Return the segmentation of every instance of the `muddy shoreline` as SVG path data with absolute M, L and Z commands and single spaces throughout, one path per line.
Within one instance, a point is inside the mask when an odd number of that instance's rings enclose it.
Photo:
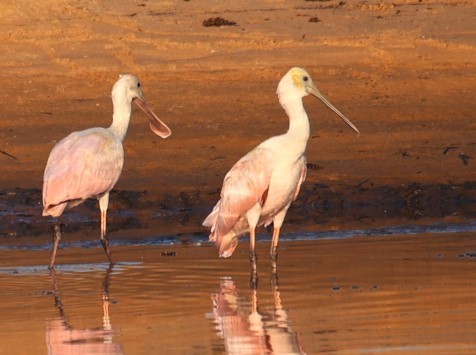
M 299 197 L 292 206 L 287 216 L 283 233 L 290 233 L 329 230 L 363 229 L 406 224 L 428 225 L 435 222 L 452 223 L 465 223 L 476 219 L 476 181 L 470 181 L 460 184 L 439 184 L 431 185 L 417 184 L 390 186 L 375 186 L 369 181 L 364 181 L 356 185 L 346 185 L 304 184 Z M 212 192 L 197 190 L 176 194 L 158 194 L 148 190 L 140 191 L 112 190 L 109 212 L 108 229 L 110 233 L 132 231 L 134 235 L 175 236 L 184 238 L 188 235 L 207 234 L 201 223 L 219 197 L 219 190 Z M 17 189 L 0 191 L 0 237 L 14 237 L 46 235 L 51 234 L 53 219 L 41 217 L 41 189 Z M 62 219 L 65 232 L 78 231 L 94 234 L 98 229 L 99 212 L 96 200 L 88 200 L 84 205 L 66 212 Z

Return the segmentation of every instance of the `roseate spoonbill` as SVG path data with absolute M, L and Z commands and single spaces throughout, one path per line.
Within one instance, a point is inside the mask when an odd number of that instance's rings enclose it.
M 48 159 L 44 174 L 43 189 L 43 216 L 60 217 L 66 208 L 77 206 L 89 198 L 98 198 L 101 215 L 101 230 L 100 239 L 109 261 L 113 265 L 106 232 L 106 219 L 110 192 L 119 178 L 123 167 L 124 153 L 122 143 L 126 135 L 131 115 L 133 101 L 142 109 L 149 118 L 151 130 L 157 135 L 163 138 L 170 136 L 171 131 L 155 114 L 148 106 L 144 98 L 139 79 L 132 75 L 126 74 L 119 77 L 112 90 L 113 112 L 113 122 L 109 128 L 96 127 L 72 133 L 57 143 L 53 148 Z M 55 230 L 49 268 L 53 268 L 58 245 L 61 238 L 61 230 L 58 218 L 55 225 Z
M 289 117 L 289 130 L 284 134 L 270 138 L 259 145 L 238 161 L 225 176 L 220 199 L 203 223 L 204 227 L 209 227 L 211 231 L 209 239 L 217 245 L 220 257 L 230 257 L 238 244 L 240 236 L 249 231 L 250 236 L 250 258 L 252 269 L 256 271 L 255 230 L 257 226 L 273 224 L 273 233 L 270 254 L 274 269 L 276 268 L 277 248 L 280 232 L 287 210 L 298 195 L 300 187 L 306 176 L 306 163 L 305 152 L 310 133 L 309 120 L 303 105 L 303 97 L 311 94 L 319 99 L 339 116 L 346 123 L 359 134 L 358 129 L 323 96 L 314 84 L 309 74 L 304 69 L 295 67 L 289 70 L 279 83 L 277 93 L 281 105 Z

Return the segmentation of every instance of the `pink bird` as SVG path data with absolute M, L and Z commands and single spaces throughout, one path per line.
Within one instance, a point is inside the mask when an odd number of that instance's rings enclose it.
M 123 167 L 124 158 L 123 143 L 130 121 L 133 101 L 142 109 L 149 118 L 151 130 L 157 135 L 163 138 L 170 137 L 171 131 L 155 114 L 147 105 L 141 90 L 141 82 L 133 75 L 126 74 L 120 76 L 119 80 L 115 83 L 112 90 L 113 111 L 113 122 L 109 128 L 96 127 L 72 133 L 57 143 L 50 153 L 44 174 L 43 189 L 43 216 L 60 217 L 65 209 L 79 205 L 89 198 L 98 198 L 101 215 L 101 242 L 110 263 L 113 264 L 106 234 L 106 222 L 109 194 L 119 178 Z M 49 268 L 53 268 L 58 245 L 61 238 L 61 227 L 57 219 Z
M 249 231 L 250 237 L 250 259 L 253 269 L 256 270 L 255 231 L 257 226 L 274 224 L 270 256 L 275 270 L 277 257 L 277 248 L 281 227 L 288 209 L 299 193 L 300 187 L 306 176 L 306 163 L 305 152 L 310 133 L 309 120 L 303 105 L 303 97 L 312 94 L 334 111 L 346 123 L 359 134 L 358 129 L 323 96 L 313 83 L 311 77 L 304 69 L 294 67 L 280 81 L 277 90 L 278 100 L 289 117 L 290 122 L 288 131 L 284 134 L 266 140 L 238 161 L 225 176 L 220 199 L 202 225 L 211 229 L 209 240 L 214 241 L 219 251 L 219 255 L 226 258 L 231 256 L 237 246 L 240 236 Z

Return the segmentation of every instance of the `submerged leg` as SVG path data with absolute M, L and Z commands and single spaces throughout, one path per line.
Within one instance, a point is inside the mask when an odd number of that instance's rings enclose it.
M 272 273 L 277 275 L 277 249 L 280 235 L 280 231 L 286 214 L 289 207 L 288 205 L 276 215 L 273 219 L 273 234 L 271 246 L 270 251 L 270 256 L 272 269 Z
M 53 267 L 51 270 L 50 268 L 50 274 L 52 281 L 54 300 L 55 298 L 55 307 L 59 310 L 59 314 L 62 319 L 64 319 L 65 315 L 64 308 L 59 291 L 57 279 L 56 275 L 56 271 Z
M 274 226 L 273 233 L 272 242 L 270 252 L 270 257 L 272 261 L 276 262 L 277 260 L 277 248 L 279 240 L 280 233 L 280 229 L 282 228 Z
M 251 228 L 253 229 L 250 229 L 250 263 L 251 261 L 254 267 L 256 270 L 256 265 L 257 257 L 255 247 L 255 241 L 256 237 L 255 232 L 255 228 Z
M 246 218 L 249 226 L 250 240 L 250 260 L 252 264 L 252 268 L 256 269 L 256 264 L 257 258 L 255 248 L 255 242 L 256 236 L 255 232 L 260 216 L 261 211 L 261 207 L 258 203 L 246 213 Z
M 59 242 L 61 238 L 61 225 L 59 220 L 57 220 L 55 224 L 55 231 L 53 239 L 53 243 L 51 252 L 49 268 L 50 270 L 54 268 L 55 259 Z
M 271 247 L 270 254 L 272 273 L 272 278 L 276 280 L 275 282 L 277 283 L 277 249 L 279 238 L 280 232 L 280 228 L 278 227 L 274 227 L 273 232 L 272 242 Z
M 254 289 L 256 288 L 258 283 L 257 266 L 257 258 L 255 248 L 255 228 L 251 228 L 253 229 L 250 229 L 250 259 L 251 267 L 250 282 L 250 286 L 253 290 Z
M 258 203 L 254 207 L 247 212 L 246 217 L 249 226 L 250 240 L 250 256 L 249 254 L 251 266 L 250 284 L 252 288 L 256 288 L 258 283 L 257 266 L 257 257 L 255 248 L 256 240 L 256 227 L 258 223 L 261 211 L 261 207 Z
M 101 242 L 110 263 L 110 264 L 114 264 L 110 251 L 109 244 L 106 234 L 107 213 L 109 198 L 109 191 L 99 198 L 99 203 L 101 214 Z

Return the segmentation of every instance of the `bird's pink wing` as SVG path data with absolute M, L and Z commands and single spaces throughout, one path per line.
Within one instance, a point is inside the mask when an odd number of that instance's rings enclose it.
M 43 195 L 44 215 L 51 215 L 56 216 L 61 215 L 68 202 L 82 200 L 100 195 L 111 190 L 119 178 L 123 164 L 123 151 L 122 144 L 114 139 L 106 129 L 96 129 L 73 133 L 57 143 L 50 154 L 44 174 Z
M 227 233 L 231 231 L 237 222 L 257 203 L 263 203 L 269 186 L 272 171 L 271 167 L 272 155 L 270 151 L 260 148 L 256 148 L 236 163 L 226 176 L 221 193 L 221 199 L 217 204 L 212 212 L 202 224 L 211 228 L 211 234 L 210 239 L 215 241 L 217 245 L 220 245 L 222 239 Z

